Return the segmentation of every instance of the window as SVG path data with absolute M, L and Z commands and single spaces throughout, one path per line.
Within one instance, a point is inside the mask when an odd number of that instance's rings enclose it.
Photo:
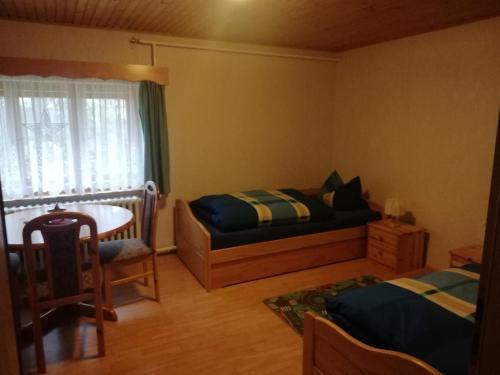
M 144 146 L 142 130 L 138 113 L 138 96 L 139 84 L 125 81 L 75 80 L 61 78 L 15 77 L 0 76 L 0 167 L 4 199 L 32 198 L 65 194 L 80 194 L 140 188 L 144 181 Z

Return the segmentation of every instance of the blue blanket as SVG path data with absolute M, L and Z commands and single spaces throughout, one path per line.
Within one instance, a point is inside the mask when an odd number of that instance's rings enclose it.
M 332 219 L 335 215 L 334 211 L 315 198 L 307 196 L 294 189 L 282 189 L 278 190 L 258 190 L 239 192 L 229 194 L 204 196 L 190 204 L 197 208 L 197 212 L 206 220 L 221 230 L 230 231 L 276 225 L 283 225 L 304 222 L 314 222 Z
M 467 374 L 472 341 L 479 276 L 479 265 L 468 265 L 461 268 L 451 269 L 430 273 L 415 279 L 397 279 L 342 294 L 328 299 L 326 304 L 327 310 L 334 322 L 360 341 L 376 347 L 403 352 L 421 359 L 445 374 Z

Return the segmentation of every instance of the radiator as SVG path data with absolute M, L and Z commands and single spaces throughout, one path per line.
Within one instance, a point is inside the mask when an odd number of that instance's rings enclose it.
M 142 199 L 136 196 L 128 196 L 122 197 L 101 199 L 83 200 L 68 200 L 66 201 L 62 200 L 57 202 L 61 205 L 70 204 L 102 204 L 118 206 L 130 210 L 134 215 L 134 223 L 129 229 L 113 236 L 104 239 L 103 241 L 110 240 L 120 239 L 137 238 L 141 238 L 141 207 Z M 54 203 L 48 203 L 46 204 L 40 204 L 17 206 L 5 207 L 5 214 L 7 214 L 24 210 L 41 207 L 49 209 L 54 207 Z

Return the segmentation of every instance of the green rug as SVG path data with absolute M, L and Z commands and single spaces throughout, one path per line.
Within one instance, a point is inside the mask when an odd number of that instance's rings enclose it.
M 325 297 L 328 295 L 336 295 L 351 290 L 381 282 L 381 280 L 372 275 L 367 275 L 354 279 L 347 280 L 308 289 L 297 291 L 274 297 L 269 298 L 263 301 L 268 307 L 300 334 L 303 334 L 303 322 L 305 312 L 310 311 L 318 315 L 326 317 L 327 313 L 325 309 Z

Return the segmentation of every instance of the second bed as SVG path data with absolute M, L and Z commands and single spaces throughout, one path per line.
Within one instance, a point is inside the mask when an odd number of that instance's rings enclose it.
M 177 200 L 175 208 L 175 239 L 178 256 L 199 281 L 207 290 L 293 271 L 364 257 L 366 253 L 367 222 L 380 219 L 380 206 L 371 204 L 369 209 L 337 212 L 334 219 L 313 222 L 251 228 L 233 231 L 224 231 L 209 222 L 196 205 L 184 200 Z M 302 192 L 309 196 L 314 196 L 316 192 L 312 190 Z

